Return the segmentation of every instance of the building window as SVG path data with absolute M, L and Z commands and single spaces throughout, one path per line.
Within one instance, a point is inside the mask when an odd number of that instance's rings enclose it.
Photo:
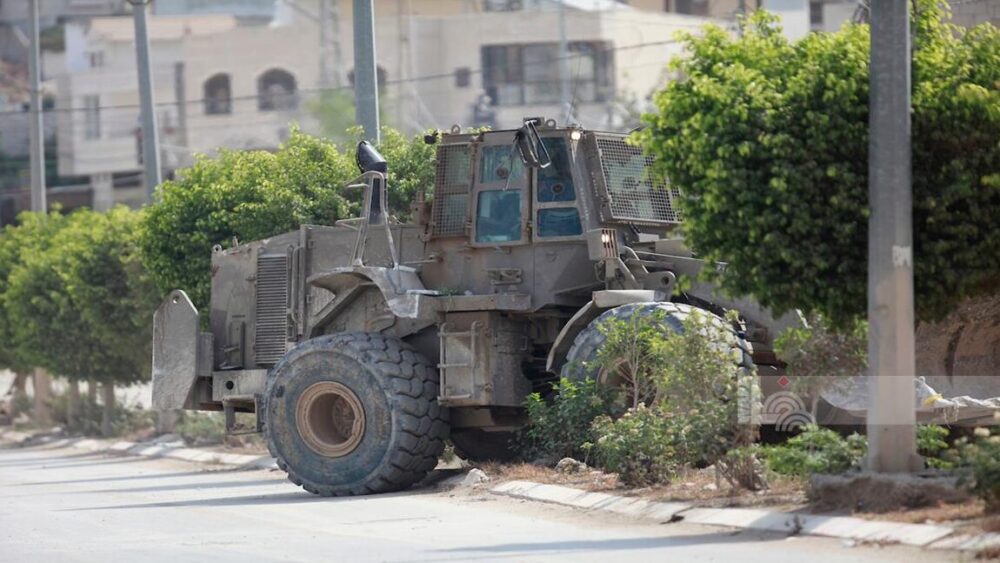
M 823 26 L 823 2 L 810 2 L 809 5 L 810 23 L 814 26 Z
M 232 112 L 231 101 L 230 75 L 223 73 L 219 73 L 211 77 L 205 81 L 203 94 L 204 102 L 204 110 L 206 114 L 228 114 Z
M 709 13 L 709 4 L 708 0 L 672 0 L 673 4 L 673 11 L 680 14 L 703 16 L 707 16 Z
M 105 63 L 104 51 L 95 51 L 88 54 L 90 68 L 104 67 Z
M 559 77 L 559 49 L 557 43 L 536 43 L 521 45 L 499 45 L 482 47 L 483 73 L 483 86 L 492 103 L 498 105 L 513 105 L 558 103 L 560 98 Z M 612 62 L 610 51 L 605 43 L 595 42 L 571 42 L 568 46 L 568 66 L 571 96 L 574 102 L 601 102 L 607 100 L 611 92 Z
M 523 9 L 523 0 L 484 0 L 483 6 L 485 12 L 503 12 L 518 11 Z
M 94 95 L 83 96 L 84 120 L 84 139 L 99 139 L 101 135 L 100 104 L 98 95 Z
M 298 108 L 297 84 L 294 77 L 286 71 L 279 69 L 271 69 L 263 74 L 258 78 L 257 85 L 258 108 L 260 111 L 293 110 Z

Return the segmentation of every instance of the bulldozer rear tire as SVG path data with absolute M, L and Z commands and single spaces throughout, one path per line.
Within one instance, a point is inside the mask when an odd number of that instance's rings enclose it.
M 288 352 L 269 372 L 265 408 L 265 426 L 269 450 L 292 482 L 315 494 L 326 496 L 358 495 L 389 492 L 406 488 L 420 480 L 435 467 L 448 435 L 448 412 L 438 404 L 438 376 L 430 362 L 402 341 L 376 333 L 341 333 L 308 340 Z

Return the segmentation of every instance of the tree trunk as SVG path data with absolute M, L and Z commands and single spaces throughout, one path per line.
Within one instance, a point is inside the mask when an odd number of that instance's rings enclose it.
M 26 394 L 27 378 L 27 374 L 22 373 L 18 372 L 19 373 L 15 373 L 15 378 L 12 384 L 12 389 L 15 395 L 22 395 Z
M 98 384 L 93 378 L 88 381 L 88 394 L 87 392 L 88 401 L 92 404 L 97 403 L 97 388 Z
M 34 369 L 33 384 L 33 391 L 34 395 L 33 406 L 33 414 L 34 422 L 39 426 L 44 428 L 51 426 L 53 421 L 50 406 L 52 392 L 51 385 L 51 378 L 46 370 L 39 368 Z
M 24 404 L 24 399 L 27 395 L 27 386 L 28 374 L 17 372 L 11 387 L 12 395 L 11 415 L 12 419 L 16 416 L 20 414 L 19 408 Z
M 103 411 L 102 415 L 101 432 L 104 437 L 111 437 L 113 432 L 112 419 L 115 403 L 114 387 L 112 383 L 104 383 L 102 386 Z
M 79 382 L 72 378 L 69 382 L 67 395 L 66 410 L 67 429 L 72 432 L 79 431 L 79 417 L 81 412 L 80 407 L 80 393 Z

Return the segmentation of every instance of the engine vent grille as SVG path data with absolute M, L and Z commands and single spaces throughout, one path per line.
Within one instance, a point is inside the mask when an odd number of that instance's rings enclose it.
M 287 255 L 260 255 L 257 260 L 256 295 L 255 356 L 257 365 L 273 365 L 285 354 L 287 345 L 288 314 L 288 278 Z
M 643 154 L 641 148 L 630 145 L 623 138 L 607 137 L 598 137 L 596 141 L 600 154 L 603 174 L 610 197 L 610 210 L 614 219 L 633 222 L 680 223 L 680 217 L 673 204 L 673 200 L 679 196 L 678 190 L 650 177 L 648 171 L 653 162 L 653 158 Z
M 432 212 L 432 235 L 440 237 L 465 235 L 465 226 L 471 182 L 471 153 L 468 145 L 460 144 L 440 145 L 437 152 L 435 191 Z

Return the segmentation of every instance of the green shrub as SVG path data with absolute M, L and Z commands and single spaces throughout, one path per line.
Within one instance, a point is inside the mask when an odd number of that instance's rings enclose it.
M 815 473 L 826 474 L 841 473 L 859 466 L 867 451 L 867 438 L 856 433 L 846 438 L 832 430 L 809 424 L 802 433 L 790 439 L 784 444 L 773 446 L 762 447 L 761 451 L 770 470 L 782 475 L 805 476 Z
M 986 503 L 986 511 L 993 513 L 1000 512 L 1000 433 L 983 428 L 977 428 L 972 440 L 962 438 L 957 441 L 954 449 L 951 453 L 960 473 L 960 483 L 966 486 Z
M 949 445 L 946 439 L 949 434 L 949 430 L 943 426 L 935 425 L 918 425 L 916 432 L 917 445 L 919 454 L 924 457 L 928 467 L 942 469 L 949 469 L 953 467 L 953 463 L 943 458 L 943 454 L 948 450 Z
M 857 321 L 836 327 L 820 315 L 812 315 L 804 327 L 792 327 L 783 331 L 775 341 L 775 352 L 786 364 L 785 374 L 790 378 L 789 390 L 811 400 L 811 416 L 816 420 L 818 403 L 822 393 L 853 381 L 853 377 L 863 374 L 867 368 L 867 321 Z
M 188 444 L 203 445 L 215 445 L 224 443 L 226 434 L 225 429 L 225 419 L 221 412 L 182 411 L 175 428 L 176 433 L 182 437 Z
M 577 382 L 564 378 L 554 386 L 553 396 L 548 400 L 544 399 L 537 392 L 530 395 L 525 402 L 529 423 L 519 434 L 518 441 L 521 451 L 528 457 L 571 457 L 583 459 L 585 453 L 583 445 L 591 440 L 591 424 L 597 417 L 621 412 L 619 393 L 615 390 L 599 385 L 592 379 Z
M 606 470 L 616 473 L 624 484 L 631 486 L 642 486 L 668 481 L 675 474 L 678 464 L 673 447 L 673 432 L 670 419 L 657 410 L 641 404 L 617 419 L 604 415 L 594 419 L 591 428 L 595 441 L 586 445 L 594 463 Z

